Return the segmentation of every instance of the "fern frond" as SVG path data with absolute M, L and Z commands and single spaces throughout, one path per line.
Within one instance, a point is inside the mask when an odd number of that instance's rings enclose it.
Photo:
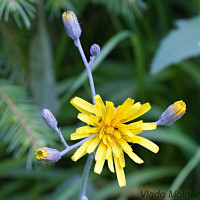
M 14 82 L 22 83 L 26 80 L 27 76 L 27 72 L 28 60 L 27 61 L 28 54 L 27 45 L 29 41 L 28 38 L 28 33 L 24 32 L 20 32 L 15 30 L 14 31 L 12 27 L 6 25 L 5 23 L 1 23 L 0 26 L 0 35 L 3 39 L 1 43 L 0 44 L 0 76 L 6 77 Z
M 34 146 L 34 148 L 38 148 L 40 146 L 53 145 L 55 139 L 54 135 L 49 128 L 47 128 L 40 115 L 41 111 L 37 106 L 33 105 L 25 90 L 21 87 L 12 85 L 6 81 L 1 80 L 0 83 L 0 137 L 4 143 L 8 143 L 7 151 L 10 153 L 14 153 L 15 156 L 21 156 L 25 153 L 27 153 L 28 148 Z
M 31 24 L 30 19 L 34 17 L 35 7 L 31 4 L 35 2 L 38 0 L 14 0 L 16 1 L 1 0 L 0 3 L 0 20 L 4 14 L 4 20 L 8 22 L 9 16 L 11 13 L 18 27 L 21 27 L 22 25 L 21 21 L 22 19 L 24 23 L 27 28 L 30 28 Z

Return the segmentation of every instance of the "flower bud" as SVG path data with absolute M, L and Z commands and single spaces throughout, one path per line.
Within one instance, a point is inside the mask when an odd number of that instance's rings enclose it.
M 43 109 L 42 112 L 42 116 L 47 125 L 54 130 L 58 129 L 57 128 L 57 121 L 53 114 L 52 114 L 50 110 L 46 109 Z
M 51 148 L 47 147 L 43 147 L 41 148 L 37 150 L 36 150 L 35 154 L 37 159 L 41 161 L 50 162 L 56 162 L 61 158 L 60 153 L 58 150 Z
M 62 14 L 62 18 L 64 25 L 64 26 L 69 37 L 73 39 L 73 40 L 77 40 L 81 35 L 81 29 L 79 23 L 75 14 L 71 11 L 67 11 Z
M 100 48 L 98 44 L 93 44 L 90 49 L 90 54 L 95 57 L 99 55 L 100 53 Z
M 181 100 L 182 101 L 178 101 L 168 107 L 162 114 L 159 119 L 156 123 L 158 124 L 156 125 L 163 125 L 168 126 L 172 124 L 179 119 L 185 114 L 186 108 L 186 104 Z
M 89 199 L 85 196 L 83 196 L 79 199 L 82 200 L 87 200 Z

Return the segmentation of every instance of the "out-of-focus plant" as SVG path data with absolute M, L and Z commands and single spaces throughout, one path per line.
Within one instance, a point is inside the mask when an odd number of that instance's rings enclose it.
M 75 94 L 81 96 L 90 102 L 90 92 L 86 70 L 79 74 L 82 69 L 82 64 L 78 57 L 76 49 L 71 46 L 61 23 L 59 19 L 63 10 L 74 10 L 81 19 L 81 26 L 84 32 L 82 39 L 85 49 L 89 49 L 94 40 L 102 46 L 101 53 L 95 61 L 91 69 L 94 73 L 96 88 L 103 98 L 119 104 L 129 97 L 146 102 L 151 97 L 152 111 L 144 116 L 147 121 L 151 119 L 157 120 L 163 110 L 167 107 L 169 102 L 174 102 L 178 98 L 184 98 L 189 108 L 184 118 L 173 126 L 141 134 L 146 138 L 160 143 L 161 150 L 156 159 L 150 156 L 149 152 L 135 146 L 135 150 L 142 155 L 146 163 L 138 168 L 127 159 L 126 172 L 128 176 L 126 190 L 120 189 L 112 175 L 105 169 L 100 177 L 90 173 L 87 192 L 89 199 L 128 198 L 141 198 L 141 190 L 148 188 L 151 192 L 160 190 L 166 192 L 170 189 L 177 190 L 198 191 L 200 186 L 198 151 L 199 141 L 199 100 L 200 76 L 198 50 L 196 43 L 198 39 L 198 19 L 200 4 L 198 0 L 184 1 L 180 0 L 174 1 L 145 1 L 145 7 L 139 5 L 140 1 L 95 1 L 67 0 L 59 1 L 53 0 L 45 1 L 1 0 L 0 5 L 1 14 L 0 25 L 0 89 L 13 87 L 25 91 L 29 103 L 25 105 L 27 111 L 29 106 L 34 114 L 26 117 L 27 121 L 36 122 L 35 113 L 41 125 L 41 118 L 38 114 L 51 95 L 57 95 L 53 102 L 58 102 L 54 113 L 62 129 L 64 139 L 69 141 L 69 134 L 82 124 L 74 120 L 76 114 L 74 109 L 67 103 Z M 0 157 L 1 161 L 0 172 L 1 185 L 0 199 L 13 199 L 13 193 L 17 199 L 25 199 L 29 198 L 36 199 L 74 199 L 80 186 L 82 169 L 85 163 L 83 158 L 75 168 L 69 158 L 62 159 L 55 166 L 49 165 L 45 168 L 26 171 L 25 167 L 27 162 L 27 169 L 31 169 L 32 161 L 32 142 L 29 143 L 29 151 L 12 157 L 18 150 L 17 146 L 11 151 L 7 151 L 13 140 L 11 136 L 4 140 L 5 135 L 0 131 Z M 61 146 L 54 134 L 47 134 L 51 139 L 43 138 L 38 135 L 37 139 L 46 146 L 52 146 L 57 149 L 62 150 Z M 11 12 L 12 8 L 4 9 L 14 1 L 22 7 L 31 25 L 29 29 L 19 11 Z M 33 6 L 32 12 L 33 16 L 28 14 L 24 5 L 28 2 Z M 22 104 L 15 99 L 15 95 L 9 95 L 20 111 Z M 17 138 L 19 146 L 23 146 L 24 136 L 28 133 L 22 131 L 23 138 Z M 2 98 L 0 98 L 1 109 L 8 109 Z M 174 26 L 174 22 L 181 19 L 183 25 Z M 46 89 L 43 93 L 39 83 L 44 83 Z M 52 88 L 53 94 L 49 93 L 53 78 L 55 80 Z M 14 15 L 17 15 L 20 23 L 16 23 Z M 4 124 L 3 120 L 0 116 L 0 125 Z M 44 97 L 42 101 L 38 98 L 40 95 Z M 176 44 L 175 48 L 168 44 Z M 87 27 L 87 36 L 84 28 Z M 180 44 L 176 43 L 180 38 Z M 157 165 L 160 167 L 149 167 Z M 44 134 L 49 133 L 48 129 Z M 9 12 L 9 17 L 5 20 Z M 38 27 L 42 24 L 42 29 Z

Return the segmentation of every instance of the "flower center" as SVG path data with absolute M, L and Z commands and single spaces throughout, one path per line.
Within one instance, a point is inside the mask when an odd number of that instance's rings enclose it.
M 175 110 L 178 115 L 183 114 L 184 114 L 186 110 L 186 106 L 184 102 L 182 101 L 179 101 L 175 102 L 172 108 L 172 110 Z
M 114 127 L 110 126 L 105 126 L 104 128 L 104 132 L 107 134 L 113 134 L 114 131 Z
M 37 150 L 36 154 L 36 158 L 39 160 L 41 160 L 43 157 L 43 152 L 41 150 Z
M 46 157 L 51 156 L 49 154 L 40 148 L 40 149 L 37 150 L 35 154 L 37 159 L 39 160 L 43 160 L 45 156 Z

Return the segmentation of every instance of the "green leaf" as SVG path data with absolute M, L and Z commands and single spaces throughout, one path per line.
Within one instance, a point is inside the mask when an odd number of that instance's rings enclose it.
M 46 26 L 44 18 L 44 16 L 40 15 L 39 24 L 39 29 L 36 36 L 35 36 L 31 42 L 29 58 L 30 73 L 31 87 L 33 95 L 34 102 L 44 108 L 50 108 L 54 113 L 56 110 L 57 96 L 55 88 L 55 81 L 53 69 L 53 56 L 50 38 Z
M 172 184 L 168 191 L 168 194 L 169 194 L 170 191 L 173 193 L 180 188 L 180 187 L 183 183 L 184 181 L 194 168 L 199 164 L 200 160 L 200 146 L 196 151 L 194 155 L 187 164 L 181 171 L 176 178 Z M 172 198 L 166 198 L 166 200 L 167 200 Z M 165 195 L 167 196 L 165 197 L 169 197 L 169 195 Z
M 200 37 L 199 39 L 200 31 L 200 16 L 198 16 L 190 19 L 184 20 L 179 20 L 176 22 L 177 28 L 176 30 L 172 30 L 161 42 L 160 46 L 154 58 L 153 59 L 151 66 L 151 74 L 155 74 L 172 65 L 189 58 L 200 55 Z
M 117 44 L 125 39 L 130 36 L 131 33 L 128 31 L 123 31 L 115 35 L 106 43 L 102 49 L 101 53 L 96 59 L 91 67 L 91 70 L 94 71 L 103 61 L 110 52 L 115 48 Z M 81 74 L 71 86 L 66 95 L 63 96 L 60 101 L 61 104 L 65 103 L 67 99 L 71 98 L 75 91 L 81 87 L 83 83 L 87 78 L 87 73 L 85 69 Z
M 175 175 L 178 171 L 179 169 L 175 167 L 155 167 L 157 168 L 142 169 L 138 170 L 131 174 L 128 174 L 127 179 L 126 177 L 127 182 L 127 186 L 122 188 L 119 188 L 119 186 L 116 180 L 106 185 L 105 186 L 97 195 L 97 199 L 100 200 L 107 199 L 108 197 L 116 195 L 118 193 L 122 193 L 127 195 L 127 194 L 132 192 L 134 188 L 135 188 L 145 183 L 146 183 L 160 179 L 166 177 Z
M 198 147 L 198 144 L 191 138 L 181 132 L 178 128 L 172 127 L 163 128 L 159 127 L 160 128 L 149 133 L 149 131 L 141 133 L 141 137 L 142 136 L 154 141 L 163 142 L 169 144 L 175 145 L 187 151 L 191 155 L 195 152 Z

